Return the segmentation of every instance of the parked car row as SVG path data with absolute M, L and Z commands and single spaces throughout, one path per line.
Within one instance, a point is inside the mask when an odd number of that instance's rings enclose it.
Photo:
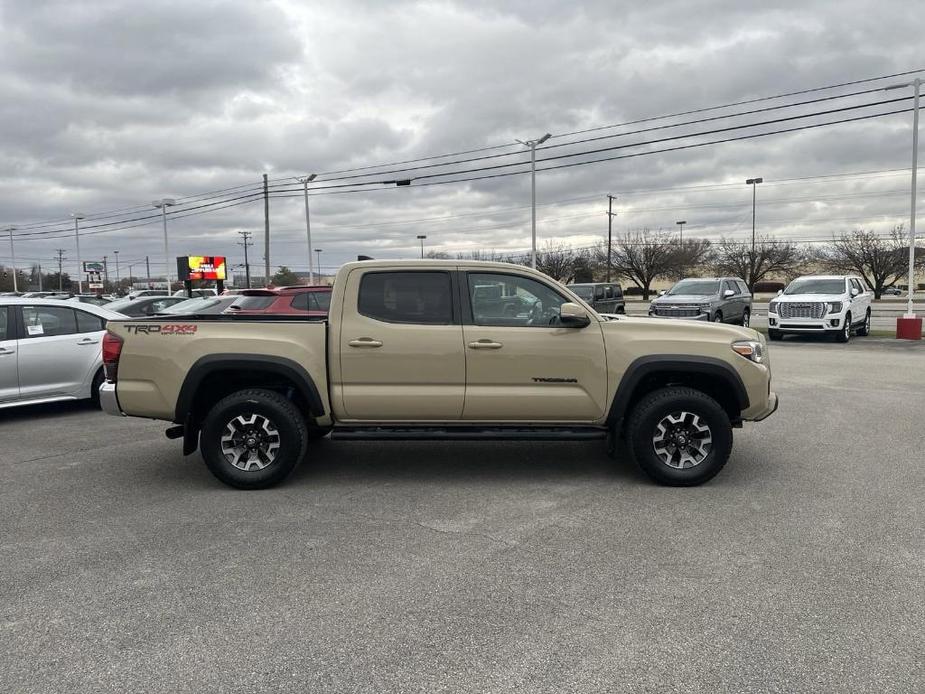
M 48 293 L 44 296 L 0 296 L 0 409 L 21 405 L 68 400 L 98 399 L 99 387 L 103 381 L 102 340 L 108 321 L 159 316 L 197 317 L 225 313 L 277 315 L 302 315 L 311 319 L 325 317 L 330 303 L 331 287 L 285 287 L 276 289 L 245 290 L 218 295 L 213 291 L 191 298 L 184 294 L 169 296 L 164 292 L 113 301 L 97 306 L 97 296 Z

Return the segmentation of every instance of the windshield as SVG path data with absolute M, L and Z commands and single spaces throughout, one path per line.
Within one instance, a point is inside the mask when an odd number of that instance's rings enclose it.
M 803 294 L 843 294 L 845 291 L 845 281 L 842 279 L 815 279 L 814 278 L 793 280 L 784 291 L 784 295 Z
M 120 312 L 124 309 L 135 305 L 136 300 L 132 299 L 125 299 L 116 301 L 106 304 L 106 308 L 113 311 Z
M 577 295 L 584 300 L 589 301 L 593 300 L 593 287 L 589 286 L 573 285 L 568 287 Z
M 716 280 L 682 280 L 673 286 L 667 293 L 667 295 L 689 295 L 708 296 L 717 294 L 719 290 L 719 282 Z

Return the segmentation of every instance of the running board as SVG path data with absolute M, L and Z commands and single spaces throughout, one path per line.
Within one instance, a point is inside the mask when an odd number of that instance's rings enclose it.
M 515 440 L 548 441 L 605 439 L 608 431 L 603 427 L 585 426 L 559 426 L 537 427 L 509 426 L 374 426 L 336 425 L 331 434 L 331 439 L 344 440 L 406 440 L 428 441 L 449 440 Z

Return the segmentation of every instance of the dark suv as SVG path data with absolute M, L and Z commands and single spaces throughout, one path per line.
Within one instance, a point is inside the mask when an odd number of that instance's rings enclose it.
M 566 286 L 599 313 L 625 313 L 625 302 L 621 285 L 613 283 L 579 283 Z
M 675 318 L 737 324 L 745 326 L 749 325 L 751 313 L 751 296 L 745 282 L 738 278 L 721 277 L 719 278 L 684 278 L 650 303 L 649 316 L 661 318 Z

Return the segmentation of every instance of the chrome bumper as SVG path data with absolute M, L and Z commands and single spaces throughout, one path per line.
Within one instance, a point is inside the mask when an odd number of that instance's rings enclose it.
M 99 398 L 101 409 L 108 414 L 118 416 L 122 416 L 123 414 L 119 406 L 116 391 L 116 384 L 105 381 L 99 390 Z

